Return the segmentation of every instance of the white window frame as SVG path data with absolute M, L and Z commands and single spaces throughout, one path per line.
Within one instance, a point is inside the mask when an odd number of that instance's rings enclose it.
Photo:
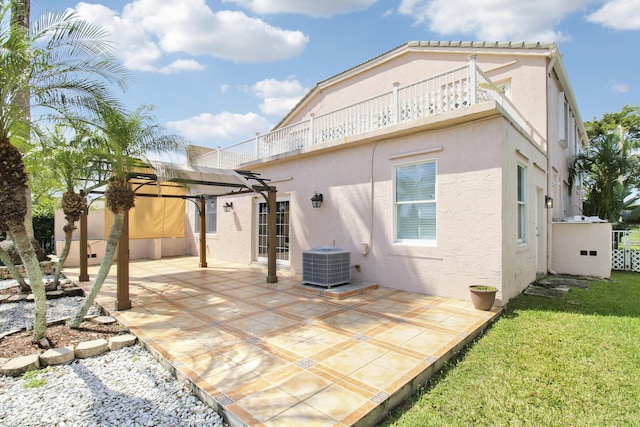
M 569 134 L 571 113 L 570 109 L 569 104 L 566 99 L 564 92 L 560 92 L 558 102 L 558 137 L 559 143 L 563 148 L 567 148 L 569 143 Z
M 287 195 L 285 196 L 277 196 L 276 203 L 284 202 L 288 203 L 289 210 L 287 227 L 288 229 L 286 237 L 289 240 L 286 242 L 287 250 L 280 252 L 284 245 L 284 241 L 280 242 L 280 239 L 286 238 L 277 231 L 277 237 L 276 235 L 277 245 L 276 265 L 281 266 L 291 266 L 291 243 L 292 239 L 291 216 L 291 197 Z M 260 205 L 266 203 L 262 197 L 256 198 L 254 203 L 255 217 L 255 242 L 254 246 L 255 254 L 255 260 L 260 263 L 266 263 L 269 258 L 260 255 L 259 243 L 260 233 Z M 283 259 L 280 254 L 285 253 L 286 251 L 287 257 Z
M 218 203 L 217 196 L 206 196 L 205 211 L 205 215 L 207 231 L 206 232 L 207 235 L 217 235 L 217 225 L 218 211 L 217 213 Z M 200 227 L 199 212 L 199 203 L 198 206 L 195 210 L 195 218 L 194 233 L 200 235 L 199 225 Z M 213 201 L 213 206 L 215 217 L 215 222 L 210 220 L 210 214 L 213 213 L 209 210 L 212 208 L 211 201 Z M 214 223 L 214 230 L 212 231 L 210 227 Z
M 427 246 L 437 246 L 438 222 L 438 213 L 437 209 L 438 191 L 438 178 L 437 159 L 426 160 L 393 165 L 393 169 L 392 173 L 393 179 L 393 241 L 397 244 L 405 244 Z M 397 172 L 400 168 L 424 164 L 428 163 L 434 163 L 434 198 L 431 200 L 419 200 L 403 202 L 397 202 Z M 410 203 L 429 204 L 435 204 L 435 235 L 433 239 L 412 239 L 400 238 L 398 233 L 399 227 L 398 206 L 402 204 L 412 204 Z
M 519 161 L 517 165 L 516 182 L 516 203 L 517 207 L 516 211 L 517 221 L 517 240 L 519 245 L 526 245 L 528 242 L 528 174 L 527 165 Z

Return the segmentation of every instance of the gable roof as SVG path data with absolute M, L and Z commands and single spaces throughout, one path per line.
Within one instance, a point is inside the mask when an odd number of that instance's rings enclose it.
M 547 56 L 553 60 L 553 66 L 567 95 L 568 100 L 581 124 L 582 120 L 577 108 L 577 104 L 558 51 L 556 43 L 550 42 L 523 42 L 497 41 L 493 42 L 481 41 L 409 41 L 332 76 L 320 81 L 300 99 L 296 105 L 274 126 L 274 130 L 284 125 L 294 112 L 313 98 L 315 94 L 323 88 L 338 81 L 372 68 L 397 56 L 416 50 L 430 50 L 460 52 L 468 51 L 473 54 L 479 50 L 515 50 L 527 51 L 538 50 L 540 55 Z

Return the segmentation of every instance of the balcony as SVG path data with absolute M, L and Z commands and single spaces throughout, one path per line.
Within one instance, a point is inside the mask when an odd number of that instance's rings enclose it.
M 235 169 L 252 162 L 290 153 L 300 152 L 305 149 L 338 140 L 353 137 L 364 133 L 453 111 L 467 108 L 474 104 L 492 101 L 496 101 L 515 122 L 531 134 L 531 127 L 512 103 L 502 92 L 476 65 L 475 58 L 471 58 L 469 64 L 429 78 L 404 86 L 394 84 L 392 90 L 326 114 L 316 116 L 311 114 L 310 118 L 239 143 L 215 150 L 197 158 L 196 162 L 200 165 L 224 169 Z

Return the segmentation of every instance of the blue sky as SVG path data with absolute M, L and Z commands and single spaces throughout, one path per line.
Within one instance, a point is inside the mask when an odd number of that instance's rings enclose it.
M 83 2 L 60 0 L 32 0 L 32 21 L 45 11 L 73 9 L 86 20 L 102 25 L 110 32 L 120 57 L 133 76 L 122 98 L 130 110 L 144 104 L 154 105 L 156 118 L 171 131 L 187 137 L 191 143 L 208 147 L 225 146 L 245 140 L 260 132 L 266 132 L 281 119 L 300 98 L 318 82 L 402 44 L 414 40 L 535 41 L 554 41 L 558 44 L 584 120 L 591 120 L 607 112 L 619 111 L 624 104 L 640 105 L 640 0 L 510 0 L 120 0 L 99 0 Z

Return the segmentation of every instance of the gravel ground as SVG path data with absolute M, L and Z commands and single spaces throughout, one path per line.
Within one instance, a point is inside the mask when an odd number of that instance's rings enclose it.
M 93 427 L 150 426 L 164 427 L 185 426 L 224 426 L 223 421 L 218 414 L 195 397 L 141 346 L 137 345 L 87 359 L 79 359 L 68 365 L 54 366 L 37 372 L 33 378 L 0 376 L 0 426 L 20 427 L 51 426 Z M 33 318 L 33 303 L 0 303 L 0 332 L 25 326 Z M 54 320 L 70 317 L 84 298 L 79 297 L 53 300 L 47 303 L 47 320 Z M 0 283 L 1 289 L 6 283 Z

